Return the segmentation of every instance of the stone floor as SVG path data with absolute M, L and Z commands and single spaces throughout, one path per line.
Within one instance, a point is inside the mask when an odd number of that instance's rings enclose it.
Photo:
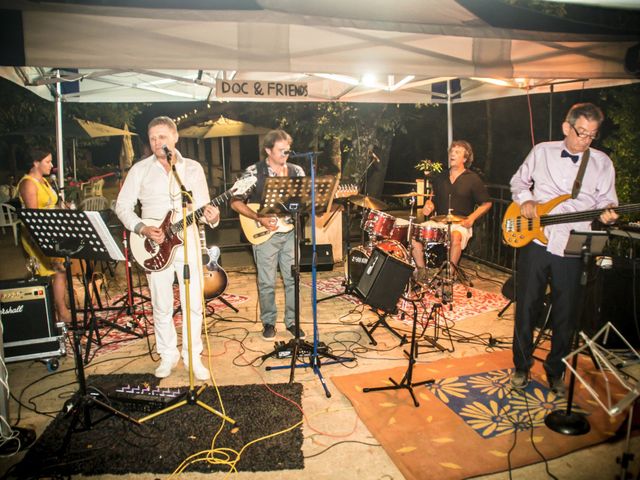
M 365 426 L 359 421 L 350 403 L 331 383 L 331 376 L 403 365 L 406 361 L 396 339 L 384 329 L 374 333 L 379 345 L 373 350 L 357 322 L 370 322 L 376 316 L 367 310 L 350 312 L 353 305 L 339 298 L 318 304 L 318 326 L 322 341 L 329 343 L 336 339 L 362 347 L 356 363 L 345 365 L 326 365 L 321 370 L 332 396 L 327 398 L 318 377 L 310 370 L 296 369 L 295 380 L 303 384 L 303 407 L 305 415 L 303 452 L 306 457 L 304 471 L 280 471 L 265 473 L 240 472 L 234 478 L 252 480 L 313 478 L 318 479 L 403 479 L 402 475 L 381 447 L 369 445 L 377 443 Z M 216 312 L 221 316 L 207 319 L 212 372 L 218 385 L 285 382 L 289 380 L 290 369 L 265 371 L 265 365 L 282 365 L 282 360 L 270 360 L 264 365 L 250 365 L 252 360 L 272 349 L 273 343 L 262 340 L 256 300 L 255 274 L 250 255 L 243 251 L 223 256 L 223 263 L 229 274 L 228 292 L 249 297 L 236 314 L 227 310 Z M 60 358 L 60 368 L 51 374 L 41 362 L 29 361 L 8 364 L 9 384 L 13 396 L 54 415 L 76 389 L 73 356 Z M 624 444 L 620 440 L 590 448 L 550 461 L 548 467 L 552 474 L 561 479 L 593 479 L 614 478 L 620 471 L 615 459 L 623 452 Z M 149 353 L 147 339 L 141 339 L 115 352 L 103 354 L 86 367 L 87 373 L 153 372 L 156 365 Z M 513 305 L 500 318 L 495 310 L 468 319 L 459 327 L 473 334 L 491 336 L 509 349 L 513 324 Z M 14 246 L 10 233 L 0 236 L 1 279 L 24 277 L 26 273 L 22 251 Z M 463 265 L 477 287 L 499 293 L 505 275 L 465 260 Z M 485 353 L 487 346 L 458 343 L 454 353 L 430 353 L 419 356 L 419 363 L 428 363 L 442 358 L 468 356 Z M 489 479 L 523 478 L 532 479 L 549 479 L 543 462 L 523 468 L 483 477 Z M 34 428 L 39 435 L 52 418 L 22 407 L 19 426 Z M 301 288 L 301 326 L 308 332 L 312 332 L 311 293 L 310 288 Z M 124 293 L 123 266 L 118 265 L 115 279 L 107 278 L 106 286 L 112 296 Z M 188 383 L 188 376 L 181 366 L 162 384 L 168 386 Z M 0 459 L 0 474 L 21 456 Z M 11 423 L 15 423 L 19 407 L 12 398 L 10 405 Z M 290 339 L 280 322 L 276 341 Z M 333 272 L 321 272 L 320 278 L 337 275 L 343 268 L 338 265 Z M 277 295 L 278 310 L 282 312 L 283 296 L 281 286 Z M 198 479 L 202 474 L 184 473 L 179 478 Z M 640 441 L 636 436 L 631 443 L 636 452 L 640 452 Z M 137 475 L 128 477 L 136 479 L 159 478 L 155 475 Z M 313 455 L 338 442 L 336 446 L 317 456 Z M 632 471 L 637 472 L 640 459 L 636 458 Z M 223 478 L 225 474 L 214 474 L 206 478 Z M 309 281 L 309 274 L 303 274 L 302 281 Z

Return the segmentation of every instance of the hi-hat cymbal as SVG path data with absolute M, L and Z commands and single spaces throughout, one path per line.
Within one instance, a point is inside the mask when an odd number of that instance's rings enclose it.
M 417 196 L 424 197 L 430 197 L 433 195 L 431 194 L 427 194 L 415 192 L 408 192 L 410 193 L 398 194 L 394 194 L 390 196 L 397 197 L 405 198 L 410 197 L 419 197 Z
M 349 198 L 348 201 L 358 206 L 369 209 L 382 210 L 388 208 L 387 204 L 373 197 L 366 196 L 362 195 L 357 195 Z
M 466 219 L 467 218 L 463 216 L 459 216 L 451 214 L 446 214 L 448 215 L 441 215 L 433 217 L 430 219 L 436 222 L 445 223 L 459 223 Z

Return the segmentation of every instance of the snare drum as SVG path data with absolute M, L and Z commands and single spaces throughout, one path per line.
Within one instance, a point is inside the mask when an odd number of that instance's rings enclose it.
M 363 230 L 370 234 L 385 238 L 388 238 L 392 231 L 395 221 L 395 217 L 380 211 L 372 209 L 365 213 L 362 218 L 361 227 Z
M 350 284 L 357 284 L 364 272 L 372 251 L 373 247 L 357 246 L 352 249 L 348 256 L 348 268 L 345 264 L 345 276 Z M 409 263 L 410 259 L 409 254 L 406 249 L 401 243 L 394 240 L 385 240 L 375 244 L 375 246 L 390 255 Z
M 433 224 L 425 223 L 427 224 L 418 225 L 414 226 L 413 237 L 416 240 L 424 244 L 444 243 L 446 236 L 446 232 L 443 228 L 436 226 Z
M 404 219 L 396 218 L 395 223 L 390 235 L 390 239 L 397 241 L 401 243 L 406 246 L 408 245 L 407 241 L 407 237 L 409 225 L 409 221 Z

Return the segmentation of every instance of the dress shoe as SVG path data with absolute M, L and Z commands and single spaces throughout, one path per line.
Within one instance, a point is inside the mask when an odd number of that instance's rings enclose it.
M 164 378 L 168 377 L 171 373 L 173 369 L 178 363 L 178 359 L 162 358 L 160 364 L 155 371 L 155 376 L 158 378 Z
M 202 362 L 199 357 L 193 359 L 192 365 L 194 376 L 197 380 L 205 381 L 210 379 L 210 373 L 208 369 Z M 188 371 L 189 366 L 187 361 L 187 363 L 185 363 L 185 367 Z

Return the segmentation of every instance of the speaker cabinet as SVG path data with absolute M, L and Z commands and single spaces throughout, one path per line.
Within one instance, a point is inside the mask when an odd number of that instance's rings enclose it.
M 590 273 L 590 279 L 587 289 L 582 329 L 590 338 L 603 326 L 608 322 L 614 325 L 628 342 L 636 348 L 640 347 L 640 283 L 640 259 L 630 260 L 631 259 L 614 258 L 612 267 L 608 268 L 594 267 Z M 623 342 L 612 344 L 611 339 L 606 346 L 613 347 L 624 347 Z
M 316 244 L 316 254 L 317 258 L 316 269 L 318 271 L 329 271 L 333 269 L 333 253 L 331 244 Z M 300 248 L 300 271 L 307 272 L 312 270 L 313 249 L 313 245 L 302 245 Z
M 29 280 L 10 280 L 0 282 L 0 300 L 1 318 L 3 329 L 4 353 L 6 362 L 42 358 L 47 358 L 64 355 L 65 349 L 63 338 L 55 321 L 51 288 L 51 282 L 49 277 L 37 277 Z
M 412 266 L 380 249 L 374 249 L 355 290 L 357 294 L 361 296 L 366 304 L 393 314 L 397 313 L 397 302 L 407 285 L 413 270 Z

